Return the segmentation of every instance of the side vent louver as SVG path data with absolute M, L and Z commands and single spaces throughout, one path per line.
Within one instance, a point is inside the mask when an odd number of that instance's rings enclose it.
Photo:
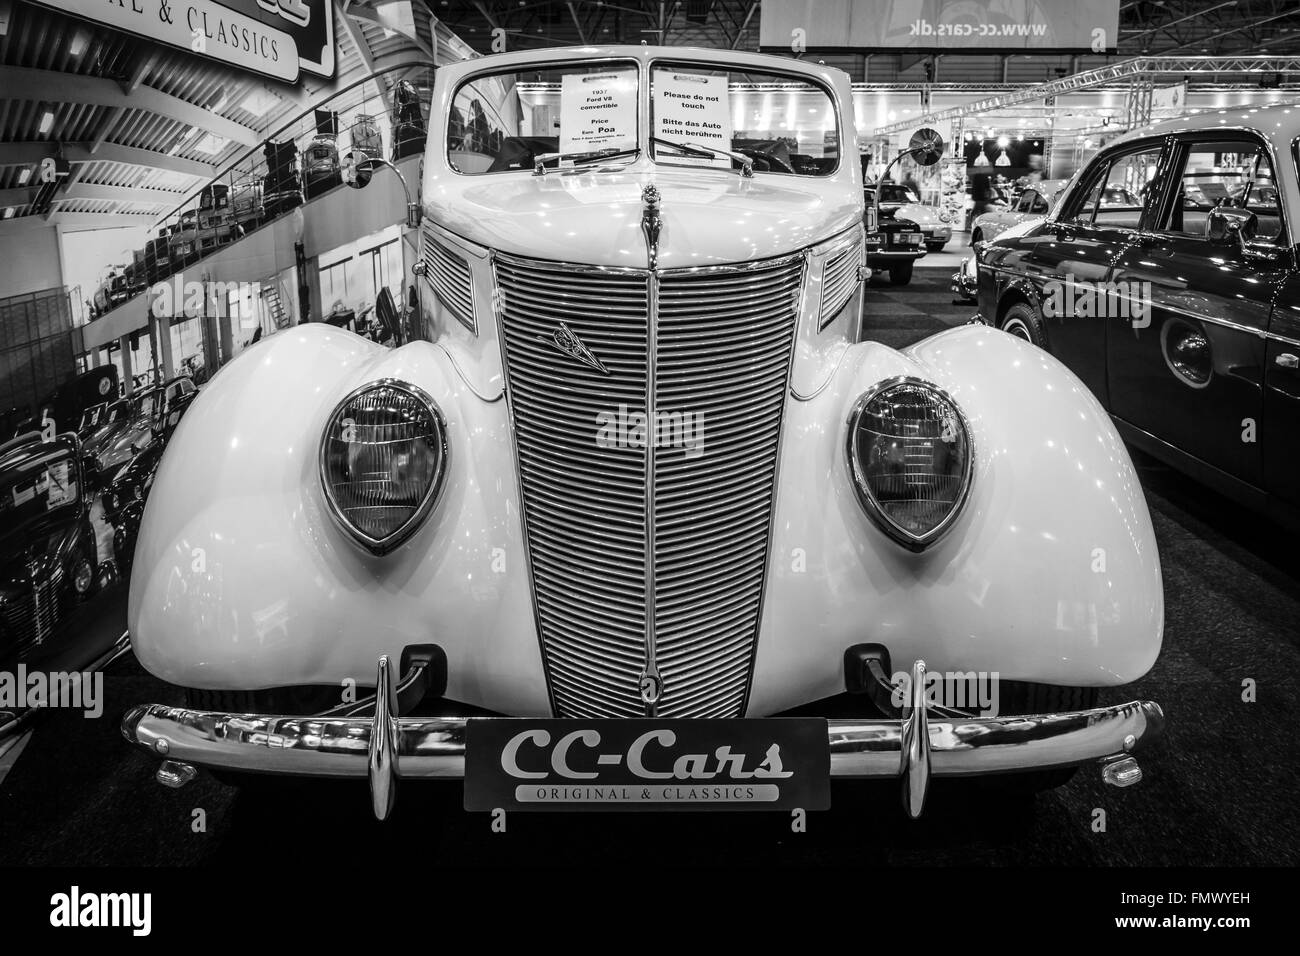
M 836 316 L 856 290 L 860 255 L 860 250 L 857 244 L 853 243 L 829 258 L 824 265 L 822 283 L 818 330 L 824 329 Z
M 422 259 L 425 267 L 425 274 L 443 305 L 473 334 L 477 335 L 477 325 L 473 305 L 473 289 L 470 268 L 465 258 L 438 242 L 426 226 L 424 235 Z

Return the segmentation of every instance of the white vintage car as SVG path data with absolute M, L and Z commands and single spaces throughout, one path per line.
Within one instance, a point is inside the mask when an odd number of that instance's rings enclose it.
M 822 65 L 750 54 L 642 46 L 521 52 L 450 65 L 437 71 L 421 191 L 420 337 L 391 349 L 319 322 L 292 328 L 247 349 L 205 388 L 172 437 L 142 521 L 130 589 L 129 625 L 136 656 L 152 674 L 187 690 L 187 706 L 138 705 L 124 717 L 125 738 L 164 760 L 158 779 L 179 786 L 204 767 L 218 772 L 369 778 L 375 814 L 388 814 L 399 778 L 463 779 L 467 809 L 824 808 L 832 777 L 900 779 L 908 812 L 920 814 L 931 778 L 1002 774 L 1038 789 L 1089 763 L 1119 787 L 1141 779 L 1135 754 L 1161 732 L 1162 711 L 1150 701 L 1097 705 L 1097 694 L 1146 674 L 1160 651 L 1163 617 L 1160 565 L 1142 489 L 1111 421 L 1077 378 L 1043 350 L 981 325 L 952 328 L 901 352 L 860 338 L 863 195 L 847 75 Z M 982 688 L 954 701 L 954 685 Z
M 921 228 L 927 250 L 931 252 L 941 251 L 952 238 L 952 215 L 946 207 L 938 207 L 924 203 L 910 186 L 886 182 L 867 187 L 866 200 L 871 201 L 874 190 L 879 188 L 881 192 L 880 208 L 882 215 L 912 222 Z
M 981 242 L 994 240 L 1010 227 L 1026 223 L 1031 224 L 1045 219 L 1063 193 L 1069 179 L 1045 180 L 1031 184 L 1023 190 L 1012 205 L 1001 210 L 986 212 L 975 218 L 971 226 L 971 246 Z

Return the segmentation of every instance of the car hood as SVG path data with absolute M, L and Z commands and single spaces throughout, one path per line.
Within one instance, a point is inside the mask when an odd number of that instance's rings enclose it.
M 642 229 L 644 187 L 653 184 L 660 193 L 659 268 L 678 268 L 751 261 L 797 251 L 860 223 L 862 207 L 835 177 L 822 178 L 757 174 L 750 179 L 712 169 L 654 169 L 537 176 L 517 172 L 440 180 L 426 200 L 426 212 L 436 222 L 467 239 L 496 250 L 536 258 L 619 267 L 645 268 L 648 264 L 646 239 Z
M 918 224 L 933 225 L 941 224 L 938 211 L 932 207 L 919 204 L 910 203 L 900 206 L 895 212 L 895 217 L 900 217 L 912 220 Z

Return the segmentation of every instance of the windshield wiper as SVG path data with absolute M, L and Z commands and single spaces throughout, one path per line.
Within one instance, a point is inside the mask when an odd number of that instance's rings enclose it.
M 655 136 L 650 139 L 655 144 L 669 147 L 677 150 L 687 155 L 703 158 L 711 158 L 715 156 L 726 157 L 741 165 L 741 175 L 745 178 L 753 178 L 753 159 L 746 154 L 734 151 L 718 149 L 694 143 L 685 143 L 669 140 L 662 137 Z
M 556 162 L 558 167 L 559 162 L 571 162 L 575 165 L 628 156 L 638 156 L 640 152 L 640 146 L 636 147 L 620 148 L 611 147 L 590 151 L 564 153 L 560 152 L 544 153 L 537 155 L 534 160 L 534 175 L 539 176 L 546 175 L 545 163 Z

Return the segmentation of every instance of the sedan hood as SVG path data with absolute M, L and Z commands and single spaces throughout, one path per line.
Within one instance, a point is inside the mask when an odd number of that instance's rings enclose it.
M 849 228 L 861 221 L 861 205 L 845 199 L 844 188 L 831 186 L 831 179 L 759 174 L 750 179 L 712 169 L 655 169 L 535 176 L 516 173 L 457 177 L 437 183 L 425 211 L 436 221 L 469 240 L 500 251 L 536 258 L 619 267 L 647 268 L 647 243 L 642 228 L 644 187 L 653 184 L 660 192 L 661 227 L 658 260 L 659 268 L 693 267 L 751 261 L 797 251 Z

